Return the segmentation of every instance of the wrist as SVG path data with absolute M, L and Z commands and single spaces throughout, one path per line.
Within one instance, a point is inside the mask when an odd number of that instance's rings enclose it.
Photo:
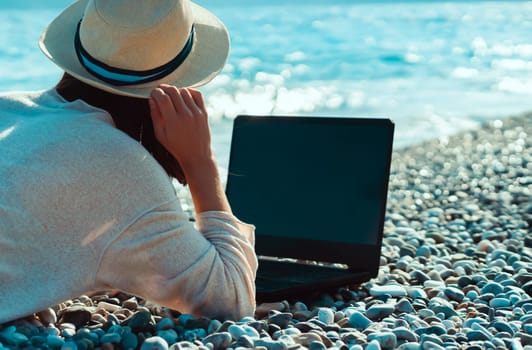
M 193 178 L 201 175 L 202 174 L 209 174 L 211 177 L 218 174 L 217 163 L 215 158 L 212 153 L 210 154 L 205 154 L 205 155 L 183 160 L 179 162 L 188 181 L 192 180 Z
M 183 170 L 185 174 L 197 214 L 198 213 L 209 211 L 222 211 L 231 213 L 231 209 L 224 192 L 220 178 L 216 162 L 214 157 L 208 157 L 208 158 L 196 161 L 186 166 Z

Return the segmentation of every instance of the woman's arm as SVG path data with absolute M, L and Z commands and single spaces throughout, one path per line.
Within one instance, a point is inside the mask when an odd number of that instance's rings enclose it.
M 230 206 L 223 190 L 211 147 L 207 114 L 200 92 L 190 89 L 179 89 L 169 86 L 161 86 L 153 91 L 150 103 L 152 117 L 157 138 L 180 163 L 190 187 L 196 211 L 196 228 L 180 208 L 178 199 L 169 190 L 167 201 L 154 193 L 152 201 L 159 202 L 159 206 L 147 209 L 140 217 L 133 217 L 119 237 L 110 244 L 104 252 L 94 286 L 117 288 L 181 311 L 201 316 L 237 319 L 252 315 L 255 307 L 255 287 L 254 282 L 257 264 L 254 248 L 254 227 L 241 222 L 232 215 Z M 164 181 L 148 175 L 153 171 L 145 164 L 140 170 L 139 177 L 154 182 L 153 187 L 168 186 L 167 177 Z M 151 187 L 149 183 L 138 190 Z
M 188 220 L 188 216 L 180 209 L 179 200 L 176 198 L 148 211 L 128 224 L 119 237 L 110 244 L 104 252 L 96 278 L 94 289 L 99 290 L 110 288 L 119 289 L 127 293 L 137 295 L 164 306 L 197 316 L 204 316 L 212 318 L 238 320 L 245 316 L 252 316 L 255 308 L 255 287 L 254 283 L 257 263 L 253 245 L 254 227 L 240 222 L 231 214 L 220 211 L 211 211 L 200 213 L 196 218 L 197 228 Z

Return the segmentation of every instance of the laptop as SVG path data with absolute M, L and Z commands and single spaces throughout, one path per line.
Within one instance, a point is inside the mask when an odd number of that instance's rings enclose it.
M 374 118 L 254 116 L 240 115 L 234 121 L 226 187 L 226 193 L 234 213 L 239 219 L 257 226 L 255 247 L 259 260 L 256 284 L 258 302 L 288 299 L 292 297 L 333 288 L 356 285 L 378 275 L 393 141 L 394 125 L 391 120 Z

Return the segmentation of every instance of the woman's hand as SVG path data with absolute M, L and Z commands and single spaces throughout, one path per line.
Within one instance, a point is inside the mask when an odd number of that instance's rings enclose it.
M 156 138 L 176 159 L 180 163 L 189 186 L 194 204 L 197 213 L 214 210 L 232 212 L 220 181 L 218 170 L 211 147 L 211 140 L 208 122 L 208 116 L 201 93 L 197 90 L 185 88 L 179 89 L 173 86 L 162 85 L 153 90 L 149 101 L 154 129 Z
M 162 85 L 153 90 L 149 101 L 156 139 L 176 158 L 186 172 L 186 167 L 193 167 L 197 164 L 212 158 L 211 140 L 208 122 L 208 114 L 206 110 L 201 92 L 194 89 L 184 88 L 180 89 L 169 85 Z

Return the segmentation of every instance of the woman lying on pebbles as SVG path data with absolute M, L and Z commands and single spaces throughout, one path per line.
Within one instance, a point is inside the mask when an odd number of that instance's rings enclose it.
M 211 148 L 207 113 L 201 93 L 188 87 L 207 83 L 224 67 L 229 47 L 228 35 L 224 26 L 214 15 L 187 0 L 147 1 L 105 0 L 79 0 L 61 13 L 44 32 L 39 43 L 45 54 L 66 72 L 58 86 L 45 92 L 4 94 L 0 99 L 0 322 L 7 322 L 45 309 L 52 305 L 93 290 L 118 289 L 194 315 L 236 319 L 252 315 L 255 307 L 254 281 L 257 263 L 254 251 L 254 227 L 243 223 L 233 216 L 223 190 Z M 169 175 L 189 184 L 196 212 L 197 227 L 192 224 L 181 208 Z
M 348 349 L 357 350 L 402 349 L 406 350 L 439 349 L 532 349 L 532 237 L 529 232 L 532 219 L 531 185 L 532 181 L 532 115 L 495 122 L 491 126 L 415 146 L 396 152 L 393 157 L 388 208 L 379 277 L 359 286 L 350 286 L 312 298 L 301 295 L 299 299 L 258 305 L 254 317 L 222 322 L 207 315 L 193 316 L 181 310 L 174 310 L 119 292 L 79 297 L 54 306 L 27 318 L 0 325 L 0 343 L 9 348 L 92 349 L 191 349 L 258 348 L 271 350 L 302 349 Z M 36 288 L 34 295 L 45 297 L 47 291 Z M 215 301 L 223 303 L 223 296 L 213 296 Z

